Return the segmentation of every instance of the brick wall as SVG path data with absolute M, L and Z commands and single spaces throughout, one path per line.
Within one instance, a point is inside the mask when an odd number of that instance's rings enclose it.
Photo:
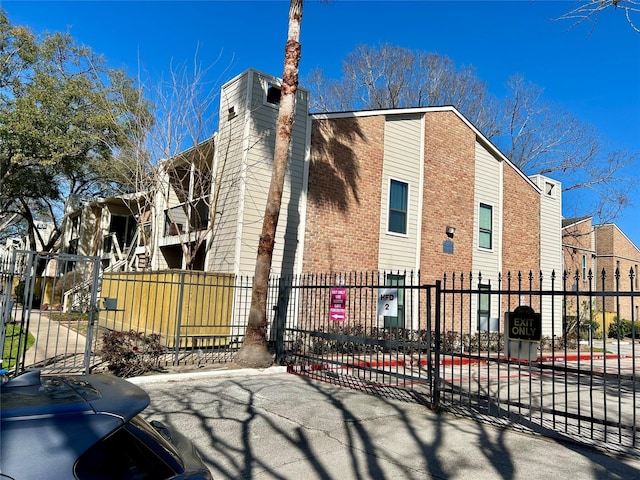
M 384 116 L 314 120 L 312 129 L 309 186 L 303 268 L 303 272 L 332 272 L 377 270 L 380 224 L 382 169 L 384 146 Z M 475 134 L 454 112 L 427 112 L 425 122 L 425 161 L 420 269 L 423 282 L 431 283 L 446 274 L 471 272 L 474 243 Z M 504 274 L 508 271 L 539 274 L 540 261 L 540 197 L 536 189 L 512 167 L 504 166 L 503 252 Z M 455 226 L 454 255 L 442 253 L 446 226 Z
M 503 243 L 502 247 L 503 275 L 509 273 L 515 274 L 520 273 L 528 275 L 530 270 L 537 279 L 540 272 L 540 194 L 519 173 L 505 164 L 504 170 L 503 191 Z M 542 272 L 549 276 L 552 272 Z
M 638 291 L 640 280 L 637 280 L 636 272 L 640 270 L 640 251 L 614 224 L 596 225 L 596 237 L 597 267 L 598 271 L 596 288 L 611 291 L 619 291 L 623 292 Z M 620 297 L 617 301 L 612 298 L 607 299 L 604 311 L 617 313 L 619 307 L 619 318 L 639 320 L 638 301 L 636 297 L 632 308 L 631 297 Z M 606 276 L 603 286 L 601 273 L 604 268 Z M 619 280 L 615 276 L 615 270 L 619 269 Z M 633 278 L 629 275 L 633 271 Z
M 311 157 L 309 173 L 309 188 L 303 266 L 303 272 L 320 272 L 371 271 L 377 269 L 380 222 L 382 172 L 384 145 L 384 116 L 321 120 L 313 121 L 311 141 Z
M 454 112 L 429 112 L 426 117 L 425 138 L 425 163 L 422 228 L 421 260 L 420 264 L 423 281 L 429 283 L 442 278 L 443 273 L 450 274 L 470 271 L 472 263 L 473 243 L 475 152 L 475 134 Z M 447 226 L 455 226 L 454 255 L 443 253 L 443 242 L 446 238 L 445 230 Z
M 564 266 L 567 276 L 566 283 L 567 289 L 572 289 L 576 282 L 576 272 L 578 272 L 577 286 L 582 290 L 588 290 L 589 286 L 588 272 L 591 271 L 595 275 L 595 260 L 592 254 L 595 254 L 592 243 L 593 228 L 591 219 L 584 220 L 568 226 L 563 229 L 563 248 Z M 584 254 L 587 258 L 587 270 L 584 280 L 582 274 L 582 257 Z

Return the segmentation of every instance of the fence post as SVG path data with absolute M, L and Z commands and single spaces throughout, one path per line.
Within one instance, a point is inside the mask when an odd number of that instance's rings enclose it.
M 23 293 L 22 317 L 20 324 L 20 330 L 15 367 L 15 376 L 21 374 L 25 369 L 27 346 L 27 341 L 30 325 L 34 291 L 35 287 L 36 272 L 39 255 L 35 252 L 20 252 L 25 253 L 28 260 L 26 262 L 25 283 Z M 13 255 L 15 259 L 15 254 L 20 253 L 17 251 Z M 37 356 L 33 359 L 37 361 Z
M 91 355 L 93 350 L 95 329 L 95 317 L 99 310 L 97 306 L 97 295 L 101 273 L 100 270 L 100 260 L 98 257 L 94 257 L 92 261 L 92 282 L 90 296 L 90 302 L 88 310 L 88 325 L 86 337 L 84 357 L 84 373 L 89 375 L 91 366 Z
M 185 277 L 185 273 L 181 271 L 180 276 L 180 282 L 178 296 L 178 309 L 176 317 L 176 330 L 175 334 L 174 357 L 174 365 L 178 365 L 179 361 L 180 339 L 181 322 L 182 318 L 183 305 L 184 289 Z
M 442 292 L 440 279 L 435 281 L 435 309 L 433 326 L 434 324 L 434 353 L 432 369 L 433 377 L 431 389 L 432 389 L 432 403 L 431 408 L 437 412 L 440 408 L 440 355 L 442 346 L 441 337 L 441 298 Z
M 275 322 L 276 332 L 275 344 L 276 352 L 276 364 L 283 366 L 285 359 L 284 335 L 286 320 L 286 315 L 288 300 L 290 293 L 290 285 L 284 280 L 286 279 L 281 277 L 278 282 L 279 283 L 278 290 L 278 300 L 276 308 Z

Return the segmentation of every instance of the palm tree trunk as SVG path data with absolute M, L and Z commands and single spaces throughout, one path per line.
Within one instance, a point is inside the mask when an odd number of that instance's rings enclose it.
M 250 308 L 247 328 L 243 344 L 235 358 L 236 363 L 248 367 L 259 368 L 269 366 L 274 361 L 268 351 L 266 335 L 267 328 L 266 305 L 276 230 L 280 212 L 283 189 L 290 146 L 294 115 L 295 97 L 298 86 L 298 69 L 301 52 L 300 34 L 303 0 L 290 0 L 288 37 L 285 49 L 284 71 L 281 92 L 280 106 L 278 116 L 272 175 L 264 216 L 262 232 L 259 240 Z

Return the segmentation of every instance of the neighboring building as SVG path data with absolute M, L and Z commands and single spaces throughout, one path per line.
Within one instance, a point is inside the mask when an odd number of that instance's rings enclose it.
M 9 262 L 11 262 L 13 256 L 13 252 L 17 250 L 24 250 L 24 240 L 20 238 L 15 237 L 11 237 L 6 239 L 5 245 L 0 245 L 0 266 L 4 267 L 9 265 Z
M 89 200 L 74 198 L 67 204 L 67 210 L 63 224 L 61 240 L 61 251 L 71 255 L 100 256 L 102 268 L 106 270 L 136 270 L 145 268 L 147 264 L 149 255 L 149 248 L 142 244 L 134 207 L 136 195 L 113 198 L 104 198 Z M 74 268 L 73 262 L 65 262 L 66 269 Z
M 19 251 L 31 251 L 42 252 L 45 245 L 51 240 L 55 230 L 55 224 L 52 222 L 36 221 L 34 225 L 36 232 L 34 232 L 35 244 L 30 240 L 28 235 L 21 237 L 16 236 L 6 238 L 4 246 L 0 244 L 0 272 L 10 268 L 10 264 L 14 259 L 14 252 Z M 12 220 L 17 220 L 19 217 L 15 214 Z M 9 226 L 13 222 L 9 221 L 4 226 Z
M 159 186 L 153 206 L 152 243 L 154 247 L 151 268 L 155 270 L 172 269 L 182 269 L 205 270 L 207 254 L 211 245 L 211 229 L 215 220 L 215 186 L 212 181 L 213 173 L 216 135 L 207 140 L 172 158 L 162 161 L 159 176 Z
M 566 273 L 566 277 L 565 284 L 566 290 L 572 290 L 589 291 L 590 280 L 596 273 L 596 244 L 594 230 L 591 216 L 563 219 L 562 223 L 563 235 L 563 253 L 564 269 Z
M 563 239 L 564 263 L 567 274 L 567 290 L 582 292 L 596 291 L 603 292 L 637 292 L 639 288 L 640 249 L 614 224 L 592 225 L 591 216 L 572 219 L 564 219 L 563 224 Z M 605 330 L 613 317 L 618 316 L 622 319 L 640 319 L 640 306 L 631 302 L 633 297 L 623 296 L 603 296 L 595 295 L 595 309 L 605 312 Z M 575 309 L 575 305 L 570 305 L 569 310 Z

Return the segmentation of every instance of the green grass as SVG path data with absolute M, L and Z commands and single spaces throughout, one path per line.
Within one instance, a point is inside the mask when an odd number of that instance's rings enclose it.
M 592 347 L 591 350 L 592 353 L 604 353 L 608 354 L 613 353 L 609 350 L 607 350 L 600 347 Z
M 8 324 L 7 326 L 5 340 L 2 357 L 3 361 L 2 364 L 2 368 L 9 369 L 15 365 L 16 361 L 15 361 L 18 356 L 18 350 L 20 334 L 20 325 L 14 324 Z M 35 338 L 28 332 L 27 341 L 27 350 L 35 343 Z

